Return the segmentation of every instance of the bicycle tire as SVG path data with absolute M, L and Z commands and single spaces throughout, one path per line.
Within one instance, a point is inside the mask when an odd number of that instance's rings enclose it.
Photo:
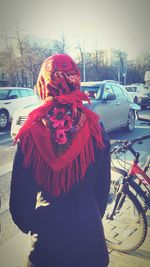
M 117 252 L 127 253 L 131 252 L 135 250 L 141 246 L 145 240 L 147 235 L 147 221 L 146 216 L 141 204 L 140 203 L 136 198 L 136 196 L 128 189 L 127 188 L 126 195 L 126 204 L 129 199 L 129 201 L 128 205 L 131 206 L 131 202 L 137 213 L 136 217 L 135 217 L 137 221 L 137 229 L 131 226 L 132 232 L 136 234 L 137 232 L 137 237 L 135 238 L 130 231 L 131 231 L 129 226 L 126 226 L 126 221 L 129 220 L 129 225 L 131 224 L 131 220 L 127 216 L 123 210 L 124 203 L 119 213 L 115 215 L 114 220 L 108 220 L 104 215 L 103 221 L 105 236 L 108 248 L 113 251 L 119 251 Z M 124 235 L 125 236 L 125 240 L 121 241 L 118 239 L 120 238 L 119 234 L 123 236 Z M 114 227 L 111 231 L 112 235 L 110 239 L 110 228 L 108 232 L 109 227 Z M 122 219 L 124 215 L 125 221 L 121 221 L 121 214 L 123 214 Z M 129 232 L 129 236 L 128 237 L 125 235 L 125 231 Z M 118 217 L 116 220 L 116 216 L 120 217 L 118 221 Z M 120 232 L 117 237 L 117 231 Z M 107 208 L 105 214 L 105 216 L 107 212 Z
M 131 180 L 129 183 L 131 187 L 134 191 L 135 192 L 133 192 L 145 211 L 146 213 L 149 208 L 150 210 L 150 185 L 146 184 L 145 185 L 142 181 L 140 184 L 135 180 Z M 149 166 L 150 164 L 150 158 L 148 155 L 146 162 L 142 167 L 142 168 L 146 175 L 147 174 L 150 168 Z M 138 182 L 139 180 L 139 179 L 138 175 L 135 175 L 135 179 L 136 178 Z
M 147 206 L 147 209 L 150 209 L 150 199 L 148 195 L 148 190 L 145 185 L 141 183 L 141 185 L 140 185 L 137 183 L 135 183 L 137 182 L 132 180 L 129 182 L 130 186 L 130 190 L 132 190 L 132 191 L 144 209 L 145 205 Z M 146 191 L 147 189 L 147 193 Z

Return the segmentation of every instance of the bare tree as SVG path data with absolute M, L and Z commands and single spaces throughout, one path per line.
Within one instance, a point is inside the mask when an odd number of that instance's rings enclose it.
M 59 53 L 63 54 L 66 53 L 67 49 L 68 49 L 66 37 L 65 37 L 63 34 L 59 40 L 54 40 L 52 43 L 53 54 L 54 53 Z
M 12 86 L 14 86 L 16 82 L 16 78 L 15 71 L 14 71 L 16 68 L 16 63 L 15 52 L 13 47 L 11 43 L 11 40 L 15 38 L 11 37 L 9 37 L 6 31 L 6 29 L 3 30 L 3 35 L 0 37 L 4 39 L 5 46 L 0 52 L 0 60 L 1 72 L 3 76 L 4 78 L 5 76 L 5 80 L 7 80 L 6 84 Z
M 124 86 L 126 84 L 127 68 L 127 53 L 124 52 L 126 51 L 116 50 L 115 52 L 118 57 L 119 61 L 118 62 L 118 81 L 120 82 L 122 79 L 123 81 Z
M 24 70 L 28 73 L 28 76 L 30 81 L 30 85 L 33 87 L 35 84 L 37 79 L 38 73 L 43 62 L 45 58 L 46 58 L 52 54 L 52 49 L 48 46 L 46 46 L 41 43 L 36 42 L 36 41 L 31 38 L 26 38 L 25 42 L 24 43 L 24 51 L 23 62 L 23 66 Z

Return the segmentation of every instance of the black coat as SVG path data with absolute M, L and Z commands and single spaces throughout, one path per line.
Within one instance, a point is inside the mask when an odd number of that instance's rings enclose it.
M 105 145 L 105 148 L 101 149 L 97 149 L 95 145 L 95 162 L 89 166 L 83 181 L 78 184 L 74 185 L 71 191 L 55 199 L 49 199 L 48 197 L 42 188 L 38 188 L 32 173 L 32 167 L 24 169 L 23 164 L 23 156 L 19 144 L 15 156 L 12 175 L 10 201 L 10 211 L 15 224 L 25 233 L 29 232 L 38 234 L 37 240 L 34 244 L 34 248 L 30 253 L 29 258 L 36 266 L 43 267 L 104 267 L 108 265 L 109 259 L 101 219 L 104 214 L 107 202 L 108 195 L 110 187 L 110 146 L 109 139 L 105 131 L 103 131 L 103 137 Z M 42 190 L 42 197 L 51 203 L 45 207 L 43 205 L 35 210 L 37 192 Z

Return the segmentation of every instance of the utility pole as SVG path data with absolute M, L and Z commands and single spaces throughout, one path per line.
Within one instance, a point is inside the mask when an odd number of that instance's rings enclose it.
M 85 42 L 83 42 L 83 79 L 84 83 L 86 80 L 86 76 L 85 63 Z
M 85 45 L 84 41 L 82 45 L 80 41 L 79 42 L 77 49 L 79 49 L 80 53 L 82 68 L 82 78 L 84 83 L 86 80 L 86 72 L 85 63 L 86 65 L 85 58 Z
M 124 59 L 124 64 L 123 77 L 124 85 L 126 85 L 126 81 L 127 71 L 127 65 Z
M 127 71 L 127 60 L 125 51 L 124 49 L 124 54 L 123 67 L 123 79 L 124 85 L 126 85 L 126 81 Z
M 118 83 L 120 83 L 120 62 L 118 60 Z
M 18 46 L 20 54 L 21 60 L 21 86 L 24 86 L 24 77 L 23 62 L 23 49 L 22 42 L 20 38 L 20 33 L 19 35 L 20 32 L 18 24 L 16 26 L 16 32 L 17 36 Z

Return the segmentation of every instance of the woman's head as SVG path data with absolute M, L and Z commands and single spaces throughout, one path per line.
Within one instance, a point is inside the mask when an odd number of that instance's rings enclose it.
M 69 55 L 63 54 L 55 54 L 55 55 L 48 57 L 43 63 L 38 77 L 37 84 L 37 92 L 38 94 L 41 98 L 43 100 L 48 97 L 51 96 L 56 97 L 54 96 L 67 95 L 76 90 L 80 90 L 80 72 L 77 65 L 74 61 Z

